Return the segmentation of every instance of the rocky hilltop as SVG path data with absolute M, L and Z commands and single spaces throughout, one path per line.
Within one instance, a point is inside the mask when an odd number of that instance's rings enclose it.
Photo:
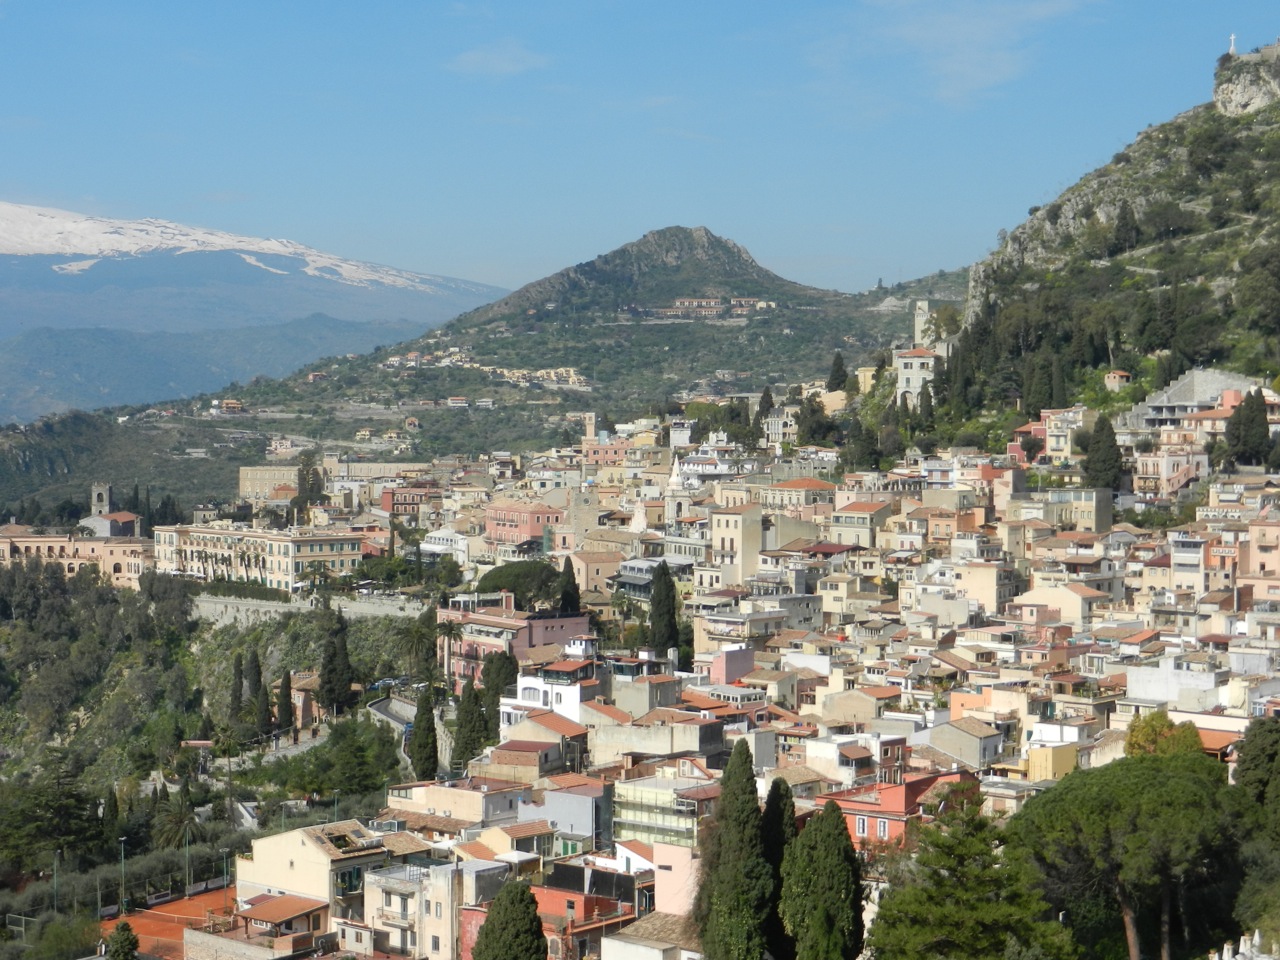
M 776 299 L 780 297 L 810 299 L 821 292 L 784 279 L 759 265 L 745 248 L 700 226 L 691 228 L 675 226 L 653 231 L 615 250 L 570 267 L 525 286 L 510 295 L 459 318 L 459 327 L 483 326 L 501 318 L 537 313 L 564 313 L 598 308 L 610 312 L 631 307 L 665 306 L 676 297 L 691 295 L 711 297 L 749 296 Z
M 1028 219 L 1009 232 L 999 250 L 971 268 L 966 323 L 992 307 L 1001 276 L 1024 271 L 1062 271 L 1074 264 L 1121 262 L 1131 271 L 1145 269 L 1159 273 L 1173 246 L 1183 260 L 1226 245 L 1243 253 L 1269 237 L 1276 220 L 1268 189 L 1280 167 L 1280 44 L 1242 55 L 1224 55 L 1215 73 L 1214 100 L 1144 131 L 1105 166 L 1088 174 L 1048 205 L 1030 208 Z M 1220 290 L 1230 289 L 1239 278 L 1239 262 L 1214 257 L 1200 264 Z
M 1224 115 L 1235 117 L 1259 111 L 1280 99 L 1280 41 L 1252 53 L 1224 56 L 1215 77 L 1214 104 Z

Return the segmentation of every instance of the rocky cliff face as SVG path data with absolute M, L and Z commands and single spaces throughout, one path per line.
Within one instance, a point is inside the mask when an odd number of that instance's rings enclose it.
M 1215 78 L 1214 102 L 1219 111 L 1228 116 L 1239 116 L 1261 110 L 1280 99 L 1280 45 L 1271 45 L 1258 52 L 1229 58 L 1222 63 Z

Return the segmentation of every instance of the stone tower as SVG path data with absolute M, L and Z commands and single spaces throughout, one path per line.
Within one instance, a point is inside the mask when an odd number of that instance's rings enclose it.
M 113 499 L 113 489 L 111 484 L 98 482 L 91 485 L 91 495 L 90 512 L 92 516 L 100 516 L 114 512 Z

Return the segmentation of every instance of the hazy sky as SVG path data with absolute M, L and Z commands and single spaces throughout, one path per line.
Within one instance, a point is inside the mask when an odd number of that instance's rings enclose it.
M 513 0 L 509 2 L 180 2 L 0 0 L 0 199 L 122 218 L 154 217 L 251 235 L 287 238 L 346 257 L 515 287 L 663 227 L 703 225 L 746 246 L 762 264 L 796 281 L 852 291 L 968 264 L 992 249 L 997 235 L 1110 157 L 1144 128 L 1211 98 L 1213 66 L 1234 32 L 1241 52 L 1276 40 L 1280 30 L 1276 0 L 680 0 Z

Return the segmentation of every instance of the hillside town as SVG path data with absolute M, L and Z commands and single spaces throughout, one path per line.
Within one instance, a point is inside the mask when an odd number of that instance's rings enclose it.
M 908 453 L 888 469 L 845 469 L 836 448 L 799 445 L 795 426 L 804 397 L 835 413 L 856 399 L 817 382 L 788 391 L 792 399 L 760 411 L 762 394 L 734 395 L 764 427 L 759 446 L 747 447 L 677 414 L 600 427 L 595 412 L 580 413 L 580 442 L 537 453 L 385 464 L 336 456 L 241 468 L 237 518 L 214 506 L 197 508 L 192 522 L 144 528 L 142 516 L 119 508 L 109 484 L 92 488 L 91 513 L 71 536 L 6 525 L 0 559 L 98 567 L 117 586 L 135 586 L 148 569 L 189 581 L 258 584 L 278 597 L 199 596 L 196 612 L 222 622 L 247 622 L 330 601 L 349 617 L 434 615 L 440 680 L 451 698 L 482 682 L 487 654 L 510 654 L 520 672 L 500 693 L 497 741 L 475 756 L 448 756 L 445 706 L 436 712 L 443 746 L 438 778 L 387 784 L 386 807 L 374 821 L 347 820 L 260 837 L 234 864 L 235 908 L 225 927 L 185 930 L 187 958 L 269 960 L 325 943 L 355 954 L 467 959 L 497 889 L 513 878 L 530 880 L 552 956 L 638 960 L 701 955 L 693 920 L 701 834 L 720 797 L 720 777 L 736 744 L 747 744 L 761 801 L 777 777 L 789 786 L 800 820 L 835 802 L 874 890 L 880 857 L 909 843 L 913 826 L 932 820 L 944 790 L 960 785 L 979 791 L 983 813 L 1001 822 L 1076 769 L 1097 769 L 1125 756 L 1130 726 L 1157 713 L 1195 728 L 1202 752 L 1230 769 L 1250 720 L 1280 715 L 1280 480 L 1260 469 L 1216 473 L 1208 455 L 1248 396 L 1262 397 L 1271 431 L 1280 425 L 1280 397 L 1240 374 L 1194 368 L 1112 421 L 1129 479 L 1124 489 L 1090 487 L 1078 433 L 1096 430 L 1100 414 L 1081 405 L 1045 411 L 1014 431 L 1000 456 L 964 448 Z M 918 404 L 948 343 L 927 336 L 927 306 L 917 313 L 916 344 L 894 352 L 892 365 L 852 372 L 865 395 L 887 378 L 904 409 Z M 579 602 L 569 607 L 474 588 L 489 571 L 532 560 L 572 574 Z M 379 557 L 455 571 L 456 586 L 441 595 L 365 579 L 366 563 Z M 684 628 L 680 645 L 655 649 L 646 642 L 658 582 L 670 577 Z M 324 719 L 313 676 L 296 674 L 292 693 L 300 726 Z M 405 741 L 411 733 L 412 700 L 390 696 L 382 719 Z M 1187 521 L 1156 528 L 1117 519 L 1180 508 Z M 1129 374 L 1114 370 L 1107 389 L 1123 389 Z

